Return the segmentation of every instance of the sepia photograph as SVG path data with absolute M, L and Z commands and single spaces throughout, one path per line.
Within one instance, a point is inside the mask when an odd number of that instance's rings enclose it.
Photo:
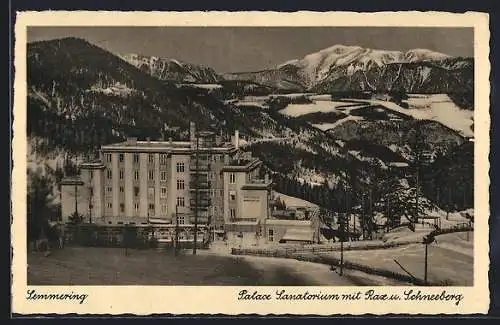
M 487 235 L 487 228 L 475 232 L 475 114 L 477 110 L 475 42 L 474 27 L 426 26 L 81 26 L 26 26 L 26 122 L 26 235 L 26 284 L 37 288 L 27 292 L 26 300 L 48 299 L 42 288 L 53 286 L 238 286 L 234 300 L 266 300 L 262 293 L 244 287 L 284 287 L 273 294 L 277 300 L 296 299 L 287 287 L 410 287 L 400 295 L 407 300 L 435 300 L 459 302 L 464 296 L 445 288 L 474 287 L 477 276 L 475 236 Z M 301 300 L 329 300 L 318 291 L 304 294 Z M 439 298 L 419 290 L 439 286 Z M 365 290 L 364 299 L 378 299 L 376 291 Z M 63 299 L 80 299 L 76 293 Z

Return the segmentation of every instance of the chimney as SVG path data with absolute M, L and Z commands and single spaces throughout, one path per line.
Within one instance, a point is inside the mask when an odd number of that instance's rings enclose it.
M 173 147 L 171 146 L 173 146 L 173 142 L 172 137 L 169 137 L 168 142 L 169 142 L 169 146 Z
M 148 137 L 146 139 L 149 144 L 151 140 L 151 139 L 152 138 Z
M 269 176 L 267 172 L 264 176 L 264 181 L 266 185 L 269 181 Z
M 239 130 L 235 130 L 234 137 L 234 145 L 236 148 L 237 150 L 239 147 Z

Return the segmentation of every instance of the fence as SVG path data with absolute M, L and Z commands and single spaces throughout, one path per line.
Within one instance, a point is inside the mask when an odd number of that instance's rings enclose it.
M 231 254 L 236 255 L 247 255 L 269 257 L 281 257 L 286 258 L 291 257 L 297 254 L 305 253 L 318 254 L 336 251 L 340 251 L 341 249 L 340 242 L 334 246 L 297 247 L 275 248 L 266 248 L 262 249 L 254 248 L 232 248 Z M 374 241 L 344 242 L 343 250 L 348 251 L 378 249 L 386 249 L 421 242 L 416 240 L 411 241 L 389 242 Z
M 324 264 L 339 267 L 341 266 L 340 258 L 330 255 L 320 255 L 322 253 L 340 250 L 338 247 L 313 247 L 315 248 L 299 249 L 289 249 L 291 248 L 277 250 L 255 249 L 242 249 L 232 248 L 232 254 L 237 255 L 254 255 L 269 257 L 291 258 L 297 260 Z M 352 262 L 349 262 L 344 260 L 342 266 L 348 269 L 357 270 L 369 274 L 390 278 L 404 282 L 411 283 L 415 285 L 425 285 L 424 281 L 418 278 L 412 277 L 408 275 L 381 268 L 374 267 Z M 377 248 L 387 248 L 409 244 L 407 243 L 392 243 L 390 244 L 378 245 Z M 364 248 L 358 247 L 351 247 L 351 250 L 359 250 Z M 427 285 L 440 285 L 437 283 L 429 283 L 428 281 Z
M 162 248 L 168 248 L 174 246 L 174 242 L 163 242 L 159 243 L 157 239 L 153 235 L 156 228 L 152 226 L 126 225 L 113 225 L 81 224 L 77 225 L 67 224 L 65 231 L 65 245 L 101 247 L 124 247 L 140 249 L 161 247 Z M 193 242 L 185 241 L 178 245 L 183 248 L 193 248 Z M 199 242 L 197 248 L 208 248 L 208 242 Z
M 149 235 L 151 233 L 152 229 L 148 227 L 126 226 L 104 226 L 92 224 L 69 225 L 66 226 L 65 237 L 65 243 L 68 245 L 87 246 L 102 247 L 118 247 L 143 248 L 154 247 L 155 243 Z
M 472 231 L 475 229 L 474 228 L 471 224 L 467 223 L 460 223 L 450 227 L 438 229 L 432 232 L 431 235 L 434 236 L 451 233 L 458 232 Z

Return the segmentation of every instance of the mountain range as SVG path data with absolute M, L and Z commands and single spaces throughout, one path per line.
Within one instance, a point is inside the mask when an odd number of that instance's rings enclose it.
M 415 49 L 404 52 L 372 49 L 355 46 L 335 45 L 328 48 L 309 54 L 302 58 L 287 61 L 273 68 L 250 72 L 218 73 L 212 68 L 172 59 L 134 54 L 117 54 L 124 60 L 156 78 L 181 83 L 202 83 L 211 84 L 232 81 L 256 83 L 264 87 L 270 87 L 270 91 L 285 92 L 297 92 L 308 91 L 324 93 L 354 91 L 385 92 L 403 91 L 407 93 L 448 93 L 455 97 L 472 96 L 474 80 L 474 63 L 472 58 L 454 57 L 441 53 L 424 49 Z
M 473 86 L 473 58 L 452 57 L 445 54 L 423 49 L 416 49 L 405 52 L 377 50 L 353 46 L 336 45 L 310 54 L 301 59 L 294 59 L 279 65 L 275 68 L 260 71 L 225 74 L 225 79 L 237 79 L 250 80 L 268 85 L 279 86 L 287 83 L 293 85 L 298 89 L 320 92 L 345 91 L 389 91 L 402 90 L 415 93 L 443 93 L 471 91 Z

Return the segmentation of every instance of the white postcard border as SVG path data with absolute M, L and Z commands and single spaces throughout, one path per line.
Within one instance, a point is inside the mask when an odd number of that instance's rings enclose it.
M 470 12 L 463 14 L 436 12 L 385 12 L 373 13 L 327 12 L 323 13 L 307 12 L 284 13 L 269 12 L 124 12 L 44 11 L 18 13 L 15 28 L 15 70 L 14 93 L 12 198 L 12 312 L 23 314 L 69 313 L 88 314 L 121 314 L 126 313 L 144 315 L 155 313 L 174 314 L 310 314 L 318 315 L 349 314 L 356 315 L 368 313 L 373 314 L 401 313 L 416 314 L 456 314 L 487 313 L 489 305 L 488 270 L 489 266 L 488 218 L 489 214 L 489 132 L 490 128 L 489 107 L 489 19 L 487 14 Z M 420 289 L 428 293 L 440 293 L 444 291 L 464 294 L 464 300 L 457 306 L 451 302 L 365 301 L 350 302 L 340 301 L 237 301 L 237 294 L 242 289 L 273 293 L 280 288 L 299 293 L 303 292 L 344 293 L 367 290 L 372 287 L 262 287 L 192 286 L 27 286 L 26 209 L 26 161 L 27 153 L 26 128 L 26 31 L 28 26 L 339 26 L 473 27 L 475 40 L 475 109 L 474 118 L 475 140 L 475 194 L 474 287 L 373 287 L 378 293 L 401 293 L 408 289 Z M 67 293 L 74 292 L 89 294 L 84 304 L 79 304 L 72 301 L 27 301 L 26 296 L 27 289 Z

